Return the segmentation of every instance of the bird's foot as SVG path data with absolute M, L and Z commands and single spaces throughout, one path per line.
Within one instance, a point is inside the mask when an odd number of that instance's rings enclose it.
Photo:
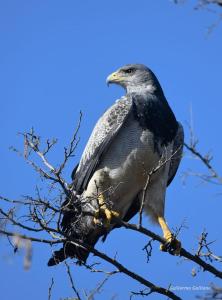
M 119 217 L 119 213 L 113 210 L 108 208 L 105 201 L 104 196 L 102 193 L 98 196 L 98 201 L 99 209 L 95 211 L 94 223 L 97 225 L 102 225 L 108 230 L 109 230 L 112 220 L 112 219 L 117 218 Z
M 165 252 L 169 252 L 174 255 L 180 255 L 181 247 L 181 242 L 176 239 L 174 235 L 170 232 L 164 236 L 164 237 L 166 241 L 165 243 L 160 245 L 160 250 Z
M 113 218 L 117 218 L 119 217 L 119 213 L 113 210 L 108 209 L 105 205 L 104 206 L 99 208 L 95 213 L 94 222 L 96 225 L 101 224 L 101 219 L 102 219 L 103 224 L 105 228 L 109 229 L 111 223 Z
M 101 224 L 101 222 L 108 230 L 109 228 L 113 218 L 117 218 L 119 217 L 119 213 L 116 211 L 108 208 L 105 201 L 103 194 L 100 194 L 98 198 L 99 205 L 99 209 L 96 210 L 94 219 L 94 223 L 97 224 Z M 101 221 L 102 218 L 102 222 Z

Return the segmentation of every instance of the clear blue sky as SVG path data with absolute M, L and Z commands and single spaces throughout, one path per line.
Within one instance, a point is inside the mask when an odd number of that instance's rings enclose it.
M 60 143 L 51 160 L 58 163 L 62 160 L 62 146 L 68 143 L 78 119 L 79 111 L 83 112 L 83 120 L 80 133 L 81 141 L 75 157 L 67 171 L 67 179 L 72 168 L 78 160 L 96 120 L 123 92 L 119 87 L 112 86 L 108 89 L 105 82 L 107 75 L 124 64 L 137 62 L 146 64 L 154 71 L 160 81 L 166 96 L 177 117 L 185 126 L 187 139 L 188 133 L 186 123 L 190 117 L 190 106 L 193 111 L 195 130 L 200 142 L 200 149 L 204 151 L 212 150 L 215 158 L 214 163 L 221 169 L 221 143 L 220 139 L 221 117 L 221 57 L 222 49 L 220 24 L 208 37 L 205 32 L 218 18 L 217 14 L 203 10 L 197 11 L 193 9 L 195 2 L 189 0 L 189 4 L 175 5 L 171 1 L 123 0 L 106 1 L 102 0 L 68 0 L 64 1 L 52 0 L 10 0 L 6 1 L 0 0 L 0 95 L 1 107 L 0 112 L 1 126 L 0 130 L 1 184 L 0 194 L 13 198 L 26 194 L 34 195 L 34 187 L 41 182 L 23 160 L 7 149 L 12 145 L 22 148 L 22 142 L 16 132 L 29 130 L 33 126 L 42 137 L 57 137 Z M 200 185 L 198 180 L 190 178 L 186 181 L 186 185 L 182 185 L 181 176 L 187 169 L 202 170 L 198 163 L 186 156 L 183 161 L 176 178 L 168 190 L 166 205 L 166 217 L 171 227 L 177 227 L 185 218 L 190 229 L 182 231 L 181 238 L 184 247 L 192 251 L 197 245 L 197 237 L 205 227 L 210 233 L 209 238 L 218 240 L 215 248 L 219 250 L 221 243 L 221 198 L 216 195 L 220 190 L 208 185 Z M 7 244 L 7 239 L 0 238 L 0 256 L 1 298 L 9 300 L 15 299 L 32 300 L 47 299 L 48 286 L 53 275 L 55 282 L 52 300 L 73 296 L 64 267 L 47 268 L 46 264 L 51 252 L 49 247 L 34 245 L 33 261 L 30 271 L 23 271 L 23 252 L 15 256 Z M 117 252 L 118 259 L 131 269 L 143 275 L 149 280 L 166 287 L 170 284 L 184 286 L 202 285 L 207 286 L 211 282 L 217 282 L 214 278 L 206 273 L 200 273 L 195 277 L 190 276 L 193 264 L 160 252 L 155 242 L 151 260 L 147 265 L 145 253 L 141 250 L 146 242 L 145 238 L 124 230 L 117 230 L 110 235 L 105 244 L 98 243 L 97 247 L 113 256 Z M 120 300 L 129 299 L 129 292 L 144 288 L 120 274 L 110 279 L 96 300 L 109 299 L 114 295 Z M 73 265 L 73 274 L 76 285 L 80 291 L 92 289 L 104 276 L 91 273 Z M 196 292 L 177 292 L 185 299 L 195 299 Z M 147 219 L 144 225 L 159 233 L 159 228 L 152 226 Z M 152 295 L 149 299 L 164 299 L 164 297 Z M 112 270 L 111 266 L 106 265 L 106 270 Z M 91 256 L 90 262 L 98 261 Z

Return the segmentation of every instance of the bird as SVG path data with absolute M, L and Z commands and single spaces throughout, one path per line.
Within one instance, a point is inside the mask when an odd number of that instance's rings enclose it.
M 183 126 L 177 120 L 167 101 L 158 79 L 150 69 L 142 64 L 128 64 L 121 67 L 106 78 L 107 85 L 116 84 L 125 89 L 125 94 L 110 107 L 105 112 L 98 120 L 85 147 L 79 163 L 72 172 L 72 195 L 67 197 L 62 206 L 63 218 L 61 222 L 61 228 L 67 239 L 60 250 L 55 251 L 48 262 L 49 267 L 55 265 L 69 257 L 76 258 L 79 263 L 85 263 L 89 255 L 90 250 L 70 242 L 69 238 L 94 248 L 94 246 L 101 237 L 104 241 L 106 237 L 112 230 L 121 226 L 118 220 L 127 222 L 135 216 L 140 211 L 143 203 L 143 213 L 150 217 L 151 221 L 160 226 L 163 232 L 163 237 L 166 242 L 160 245 L 160 250 L 166 251 L 173 246 L 176 255 L 180 254 L 181 245 L 169 228 L 164 216 L 166 190 L 175 176 L 181 160 L 183 150 L 184 136 Z

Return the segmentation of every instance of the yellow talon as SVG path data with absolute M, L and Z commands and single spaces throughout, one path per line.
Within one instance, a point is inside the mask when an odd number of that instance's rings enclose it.
M 113 217 L 119 217 L 119 213 L 113 210 L 108 209 L 104 200 L 104 198 L 103 194 L 100 194 L 98 198 L 99 202 L 99 208 L 95 213 L 94 222 L 95 224 L 99 224 L 101 223 L 99 219 L 100 216 L 105 217 L 104 219 L 104 223 L 105 227 L 109 228 Z
M 181 242 L 177 240 L 171 232 L 167 224 L 166 223 L 165 219 L 162 217 L 158 217 L 158 221 L 163 231 L 163 236 L 166 241 L 166 243 L 160 245 L 160 250 L 165 252 L 173 249 L 172 253 L 175 255 L 180 255 L 181 246 Z

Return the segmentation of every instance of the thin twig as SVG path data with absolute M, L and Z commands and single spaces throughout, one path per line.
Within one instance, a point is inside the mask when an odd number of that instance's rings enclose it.
M 73 244 L 78 247 L 91 252 L 92 253 L 96 256 L 108 262 L 117 268 L 119 272 L 123 273 L 128 276 L 147 287 L 151 290 L 151 293 L 158 293 L 166 296 L 172 299 L 176 300 L 180 300 L 181 298 L 176 295 L 172 292 L 164 288 L 157 286 L 151 282 L 136 273 L 131 271 L 124 266 L 115 259 L 112 258 L 90 246 L 85 244 L 78 241 L 70 240 L 69 239 L 53 240 L 40 239 L 24 235 L 18 234 L 13 233 L 8 231 L 0 230 L 0 234 L 1 233 L 8 236 L 17 236 L 23 239 L 27 239 L 34 242 L 39 242 L 49 244 L 51 245 L 60 243 L 69 242 Z
M 63 243 L 67 240 L 64 238 L 63 238 L 55 240 L 50 240 L 41 238 L 37 238 L 14 232 L 12 232 L 5 230 L 0 229 L 0 234 L 8 236 L 16 236 L 22 239 L 29 240 L 33 242 L 36 242 L 50 244 L 50 245 Z
M 95 289 L 93 289 L 87 297 L 87 300 L 94 300 L 94 296 L 99 293 L 100 293 L 100 292 L 102 288 L 108 280 L 110 277 L 111 276 L 115 274 L 116 274 L 115 270 L 114 272 L 110 272 L 110 274 L 107 274 L 105 278 L 99 283 Z
M 203 268 L 204 271 L 207 271 L 211 273 L 217 277 L 222 279 L 222 271 L 220 271 L 217 269 L 212 265 L 207 263 L 198 256 L 192 254 L 185 249 L 183 248 L 181 248 L 180 252 L 180 256 L 182 256 L 194 262 Z M 130 224 L 126 222 L 120 220 L 120 224 L 126 228 L 129 229 L 139 232 L 145 235 L 150 237 L 154 240 L 158 241 L 163 244 L 164 243 L 166 242 L 165 239 L 156 234 L 149 230 L 143 227 L 138 227 L 138 225 L 134 224 Z M 170 254 L 173 254 L 173 252 L 169 251 Z
M 95 255 L 96 256 L 108 262 L 114 266 L 118 269 L 120 273 L 123 273 L 136 281 L 149 288 L 150 289 L 150 293 L 158 293 L 166 296 L 171 299 L 180 300 L 182 299 L 179 297 L 171 291 L 165 288 L 156 285 L 144 278 L 138 274 L 128 269 L 114 258 L 112 258 L 108 256 L 104 253 L 100 251 L 99 251 L 92 247 L 83 243 L 77 242 L 72 240 L 70 243 L 85 250 L 89 251 Z
M 52 276 L 52 278 L 51 283 L 48 290 L 48 300 L 51 300 L 52 290 L 54 284 L 54 280 Z
M 70 267 L 66 261 L 65 264 L 65 265 L 67 269 L 67 273 L 71 284 L 71 286 L 74 292 L 77 297 L 78 300 L 81 300 L 81 298 L 78 291 L 75 286 L 74 283 L 70 269 Z
M 211 158 L 209 155 L 207 155 L 203 156 L 196 148 L 196 144 L 192 145 L 193 144 L 189 145 L 186 143 L 184 143 L 184 146 L 196 157 L 200 159 L 210 172 L 211 174 L 211 178 L 213 178 L 217 180 L 221 185 L 222 183 L 222 177 L 220 176 L 219 175 L 213 167 L 210 162 Z M 203 178 L 204 180 L 204 177 Z
M 163 157 L 164 159 L 163 155 L 158 162 L 157 166 L 153 167 L 149 173 L 148 173 L 145 185 L 143 189 L 142 198 L 140 207 L 139 212 L 139 226 L 142 226 L 142 216 L 145 203 L 145 199 L 147 190 L 151 180 L 152 176 L 157 172 L 170 161 L 171 161 L 176 154 L 180 151 L 182 146 L 175 150 L 177 151 L 173 151 L 175 152 L 167 158 L 167 156 L 164 160 Z
M 1 214 L 7 218 L 7 220 L 8 220 L 14 225 L 27 230 L 32 231 L 39 232 L 43 230 L 42 228 L 38 229 L 31 227 L 25 225 L 17 221 L 13 218 L 10 216 L 10 212 L 8 213 L 4 212 L 0 207 L 0 214 Z

